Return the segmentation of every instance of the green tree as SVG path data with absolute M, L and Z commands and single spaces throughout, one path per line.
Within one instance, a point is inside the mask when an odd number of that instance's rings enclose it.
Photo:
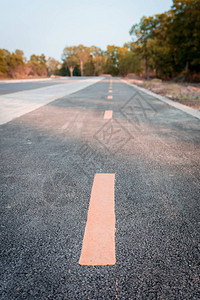
M 125 44 L 123 48 L 121 48 L 119 58 L 119 74 L 123 76 L 128 74 L 129 73 L 140 73 L 141 71 L 141 64 L 138 52 L 137 51 L 137 47 L 136 45 L 132 46 L 134 45 Z
M 171 10 L 164 13 L 149 17 L 143 17 L 138 24 L 133 25 L 130 31 L 130 33 L 133 37 L 135 45 L 137 44 L 141 59 L 145 61 L 146 76 L 148 79 L 149 69 L 155 73 L 161 78 L 168 79 L 178 75 L 179 74 L 185 74 L 187 78 L 194 72 L 200 73 L 200 0 L 174 0 Z
M 88 61 L 90 60 L 90 48 L 85 46 L 81 44 L 76 47 L 75 48 L 75 52 L 77 57 L 79 61 L 81 73 L 81 77 L 82 76 L 84 75 L 84 64 Z
M 57 75 L 66 76 L 70 76 L 70 72 L 68 67 L 65 61 L 62 63 L 61 69 L 56 72 Z
M 15 77 L 16 73 L 18 73 L 22 71 L 25 64 L 23 55 L 24 55 L 23 51 L 17 49 L 15 52 L 11 53 L 7 50 L 5 49 L 1 49 L 0 52 L 0 73 L 4 75 L 4 76 L 11 77 L 11 78 Z
M 31 65 L 34 73 L 39 76 L 46 76 L 47 74 L 47 64 L 46 64 L 47 62 L 44 54 L 41 54 L 40 56 L 33 54 L 32 56 L 31 54 L 30 61 Z
M 54 74 L 54 75 L 58 74 L 61 67 L 61 63 L 55 59 L 51 57 L 49 57 L 47 61 L 47 67 L 49 76 L 50 75 Z
M 170 42 L 174 50 L 175 65 L 178 71 L 183 71 L 187 76 L 190 71 L 200 72 L 200 0 L 174 0 L 173 3 L 172 10 L 174 15 L 173 20 L 169 29 Z
M 84 64 L 84 75 L 89 76 L 93 76 L 95 73 L 95 67 L 92 55 L 91 55 L 89 60 Z
M 7 60 L 7 56 L 11 53 L 8 50 L 4 49 L 0 49 L 0 75 L 1 77 L 5 77 L 7 75 L 8 67 Z
M 133 25 L 130 31 L 130 34 L 135 38 L 136 42 L 139 47 L 141 56 L 145 61 L 145 70 L 147 80 L 149 77 L 149 62 L 151 51 L 150 53 L 150 48 L 149 41 L 151 40 L 152 36 L 153 30 L 152 30 L 155 25 L 154 20 L 154 18 L 152 17 L 146 18 L 148 17 L 142 17 L 139 24 L 137 24 Z
M 105 54 L 105 62 L 103 68 L 105 73 L 112 74 L 110 75 L 117 76 L 119 73 L 119 48 L 121 48 L 114 45 L 108 45 Z
M 63 51 L 62 58 L 64 64 L 63 64 L 65 67 L 69 69 L 71 77 L 73 76 L 73 72 L 75 67 L 77 66 L 79 62 L 78 58 L 76 54 L 76 46 L 71 46 L 69 47 L 65 47 Z
M 102 50 L 100 50 L 102 49 L 93 45 L 90 48 L 90 55 L 92 56 L 94 65 L 94 75 L 96 76 L 100 74 L 103 70 L 102 71 L 102 67 L 104 63 L 104 54 Z

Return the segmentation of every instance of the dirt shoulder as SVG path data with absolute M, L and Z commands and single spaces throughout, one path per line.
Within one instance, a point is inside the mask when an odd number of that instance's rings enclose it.
M 161 80 L 157 79 L 150 80 L 140 79 L 135 79 L 127 77 L 126 76 L 125 80 L 130 83 L 149 90 L 153 92 L 168 98 L 171 100 L 175 101 L 180 103 L 198 110 L 200 110 L 200 84 L 179 83 L 171 82 L 165 82 Z

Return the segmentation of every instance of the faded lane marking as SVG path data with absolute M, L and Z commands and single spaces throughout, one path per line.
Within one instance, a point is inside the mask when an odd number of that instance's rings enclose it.
M 84 236 L 81 254 L 79 261 L 79 265 L 113 265 L 116 263 L 115 252 L 115 222 L 114 199 L 114 194 L 115 174 L 97 173 L 94 178 L 90 201 L 86 226 Z
M 107 96 L 107 99 L 113 99 L 113 97 L 114 96 L 111 95 Z
M 110 88 L 109 93 L 112 93 L 112 89 L 111 90 Z
M 105 111 L 104 115 L 104 119 L 112 119 L 113 113 L 113 111 L 112 110 L 109 110 Z

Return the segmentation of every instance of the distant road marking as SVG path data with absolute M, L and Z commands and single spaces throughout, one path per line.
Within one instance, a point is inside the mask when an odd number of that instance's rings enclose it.
M 107 99 L 112 99 L 113 97 L 114 96 L 111 95 L 107 96 Z
M 110 88 L 109 93 L 112 93 L 112 89 L 111 90 Z
M 113 113 L 113 111 L 112 110 L 109 110 L 105 111 L 104 115 L 104 119 L 112 119 Z
M 115 222 L 114 199 L 114 194 L 115 174 L 97 173 L 94 178 L 90 201 L 86 226 L 84 236 L 81 254 L 79 261 L 79 265 L 113 265 L 116 263 L 115 252 Z

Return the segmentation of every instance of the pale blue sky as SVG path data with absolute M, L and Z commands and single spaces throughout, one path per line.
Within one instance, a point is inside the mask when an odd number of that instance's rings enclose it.
M 113 44 L 121 46 L 126 42 L 131 40 L 129 32 L 132 25 L 139 22 L 140 18 L 145 15 L 148 16 L 166 11 L 171 8 L 172 0 L 77 0 L 0 0 L 0 48 L 5 48 L 11 51 L 18 49 L 23 50 L 28 59 L 32 53 L 39 54 L 44 53 L 48 57 L 50 56 L 60 60 L 63 49 L 67 45 L 74 45 L 83 44 L 87 46 L 94 45 L 98 46 L 105 50 L 107 44 Z

